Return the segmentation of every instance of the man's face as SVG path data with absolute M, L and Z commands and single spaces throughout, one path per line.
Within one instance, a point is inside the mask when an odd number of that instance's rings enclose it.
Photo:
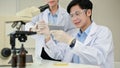
M 46 0 L 47 4 L 51 7 L 53 7 L 57 5 L 58 5 L 58 0 Z
M 87 14 L 87 10 L 86 9 L 82 9 L 78 6 L 80 5 L 76 5 L 72 7 L 71 7 L 70 11 L 70 15 L 73 22 L 76 27 L 79 28 L 83 29 L 87 27 L 89 16 Z

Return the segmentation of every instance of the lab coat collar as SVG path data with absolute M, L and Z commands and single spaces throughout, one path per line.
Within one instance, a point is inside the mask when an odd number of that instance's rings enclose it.
M 58 16 L 59 10 L 59 6 L 58 9 L 54 15 L 52 16 Z M 48 8 L 48 15 L 52 15 L 52 14 Z
M 87 45 L 92 39 L 97 30 L 97 26 L 94 21 L 93 21 L 91 25 L 91 28 L 89 33 L 85 41 L 84 42 L 85 45 Z
M 46 9 L 43 13 L 42 17 L 43 16 L 44 16 L 43 19 L 48 25 L 48 17 L 49 9 Z
M 59 16 L 58 17 L 59 20 L 57 20 L 57 23 L 61 24 L 61 22 L 62 22 L 64 17 L 63 16 L 64 14 L 62 9 L 60 5 L 58 10 L 59 11 L 57 11 Z
M 63 15 L 64 15 L 64 13 L 63 10 L 62 10 L 63 8 L 59 5 L 59 7 L 57 11 L 58 18 L 59 20 L 57 20 L 57 23 L 61 23 L 62 20 L 63 20 Z M 44 16 L 43 19 L 48 24 L 48 15 L 50 13 L 50 10 L 49 9 L 47 9 L 44 11 L 42 16 Z M 60 21 L 61 20 L 61 21 Z
M 82 33 L 84 33 L 87 35 L 89 34 L 91 28 L 91 24 L 84 32 L 82 32 L 81 28 L 78 34 L 78 36 L 81 36 Z

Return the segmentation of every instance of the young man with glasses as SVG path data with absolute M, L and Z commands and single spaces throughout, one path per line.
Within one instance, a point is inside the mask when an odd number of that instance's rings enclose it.
M 59 30 L 55 30 L 51 31 L 51 33 L 54 38 L 52 38 L 49 34 L 49 40 L 47 41 L 46 42 L 44 49 L 45 52 L 52 58 L 66 62 L 78 63 L 83 64 L 87 64 L 100 66 L 102 68 L 113 68 L 114 57 L 113 54 L 113 47 L 112 34 L 110 30 L 106 27 L 104 26 L 98 25 L 91 19 L 92 13 L 93 4 L 92 3 L 90 0 L 72 0 L 69 4 L 67 8 L 67 10 L 70 15 L 74 25 L 79 29 L 78 32 L 74 32 L 71 34 L 67 34 L 66 32 Z M 58 41 L 57 43 L 53 40 L 57 40 Z M 50 31 L 47 28 L 43 30 L 47 30 Z M 43 33 L 44 35 L 44 32 Z

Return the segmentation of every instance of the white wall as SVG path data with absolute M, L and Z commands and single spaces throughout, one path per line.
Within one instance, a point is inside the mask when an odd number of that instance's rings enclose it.
M 16 0 L 0 0 L 0 16 L 9 15 L 14 15 L 16 12 Z
M 119 5 L 120 7 L 120 0 L 92 0 L 94 4 L 93 17 L 96 23 L 107 26 L 110 28 L 113 34 L 113 37 L 115 49 L 114 52 L 115 50 L 115 59 L 116 61 L 120 61 L 120 52 L 119 54 L 120 50 L 120 29 L 119 31 L 120 27 L 120 13 L 119 15 L 120 10 Z
M 120 10 L 119 5 L 120 7 L 120 0 L 90 0 L 92 1 L 94 5 L 93 14 L 93 20 L 98 24 L 104 25 L 109 27 L 111 30 L 113 34 L 113 37 L 115 49 L 114 52 L 115 50 L 115 59 L 116 61 L 120 61 L 120 44 L 119 46 L 120 42 L 120 36 L 119 38 L 120 32 L 119 28 L 120 24 L 120 13 L 119 15 Z M 15 15 L 16 11 L 17 13 L 18 11 L 28 7 L 35 6 L 39 6 L 44 4 L 43 0 L 0 0 L 0 16 L 4 16 L 2 15 L 8 16 Z M 64 7 L 65 9 L 67 5 L 70 0 L 60 0 L 60 5 Z M 8 27 L 10 27 L 10 25 L 5 25 Z M 6 28 L 6 31 L 10 29 Z M 11 10 L 8 10 L 9 9 Z

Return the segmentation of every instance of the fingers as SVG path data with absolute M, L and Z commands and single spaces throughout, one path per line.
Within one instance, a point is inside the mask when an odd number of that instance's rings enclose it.
M 51 34 L 55 37 L 57 34 L 55 34 L 59 31 L 57 30 L 51 30 L 50 33 Z
M 43 21 L 39 21 L 41 22 L 37 22 L 37 34 L 43 34 L 41 35 L 45 34 L 45 36 L 48 32 L 49 34 L 49 28 L 47 24 Z
M 57 32 L 61 33 L 63 31 L 61 30 L 52 30 L 49 32 L 53 33 L 57 33 Z
M 44 28 L 48 28 L 48 26 L 44 21 L 40 21 L 37 25 L 38 25 L 38 29 L 41 30 L 46 29 Z
M 57 32 L 59 30 L 51 30 L 50 33 L 52 34 L 53 32 L 53 34 Z
M 36 23 L 34 27 L 36 29 L 38 29 L 38 25 Z
M 51 30 L 50 32 L 54 37 L 54 39 L 58 40 L 56 39 L 62 37 L 64 31 L 60 30 Z
M 56 34 L 59 35 L 64 34 L 64 31 L 62 30 L 51 30 L 50 33 L 54 35 Z
M 37 24 L 35 24 L 31 29 L 30 27 L 30 31 L 36 32 L 37 30 Z

